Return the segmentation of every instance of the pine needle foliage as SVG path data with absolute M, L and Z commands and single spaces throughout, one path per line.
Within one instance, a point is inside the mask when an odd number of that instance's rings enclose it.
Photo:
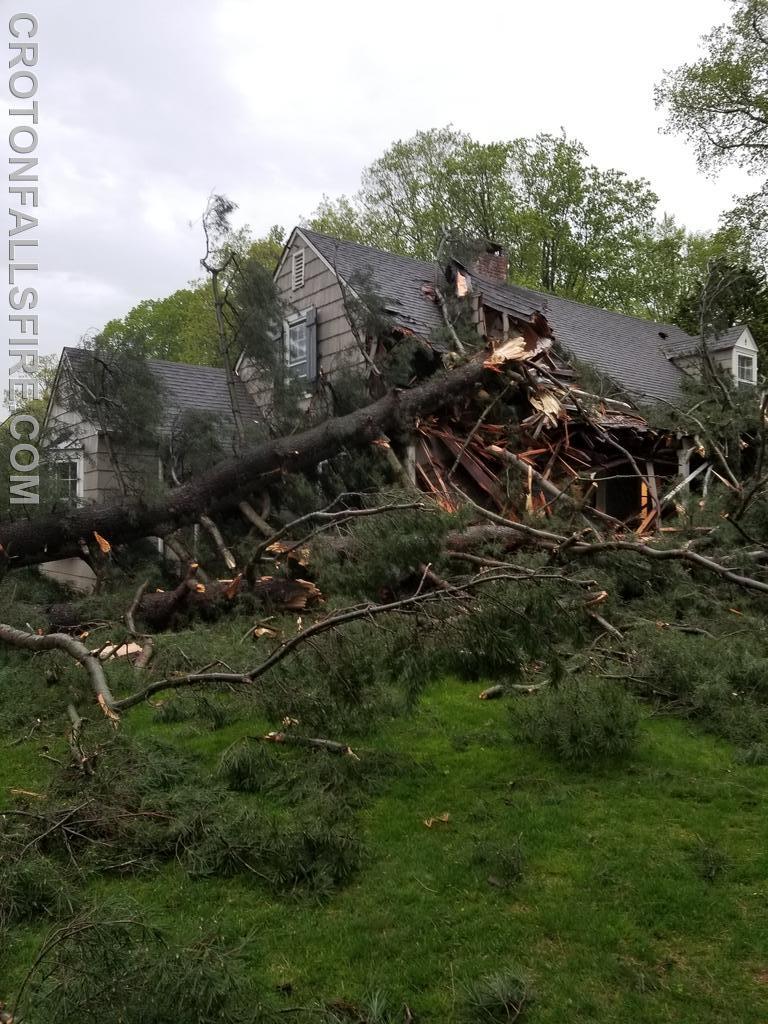
M 64 872 L 50 859 L 35 853 L 28 853 L 22 858 L 13 860 L 5 856 L 0 864 L 0 928 L 41 916 L 53 916 L 72 908 L 73 891 Z
M 560 603 L 557 592 L 545 584 L 500 584 L 485 588 L 478 593 L 467 614 L 456 616 L 451 625 L 451 642 L 444 647 L 445 670 L 467 680 L 494 679 L 513 681 L 521 675 L 524 668 L 530 661 L 543 660 L 556 677 L 559 673 L 558 655 L 554 642 L 565 644 L 580 637 L 579 625 L 567 608 Z M 553 605 L 559 612 L 556 631 L 552 629 Z
M 768 657 L 754 639 L 732 640 L 729 645 L 727 658 L 723 657 L 722 641 L 714 635 L 690 635 L 671 629 L 658 629 L 647 629 L 634 672 L 651 683 L 655 680 L 677 714 L 694 720 L 703 728 L 727 739 L 742 748 L 768 743 Z M 663 677 L 659 676 L 658 665 L 664 665 Z
M 105 744 L 96 773 L 88 779 L 67 770 L 54 782 L 40 811 L 7 816 L 0 825 L 0 927 L 16 921 L 61 914 L 73 903 L 81 886 L 100 874 L 143 874 L 171 861 L 193 877 L 245 877 L 276 892 L 303 891 L 320 898 L 349 880 L 360 867 L 364 853 L 354 814 L 365 790 L 342 765 L 321 762 L 319 777 L 313 773 L 315 751 L 302 751 L 309 759 L 306 766 L 294 765 L 261 788 L 266 799 L 244 806 L 234 793 L 204 779 L 197 764 L 164 746 L 132 740 L 121 734 L 111 747 Z M 267 790 L 286 795 L 277 802 L 266 798 Z
M 398 593 L 405 580 L 418 582 L 423 564 L 440 562 L 445 534 L 457 525 L 457 519 L 436 507 L 429 510 L 400 510 L 392 513 L 360 519 L 346 531 L 342 559 L 333 545 L 318 545 L 317 571 L 321 585 L 330 593 L 360 600 L 379 598 Z M 414 500 L 414 496 L 392 491 L 369 500 L 371 505 L 395 504 Z
M 44 940 L 18 1002 L 19 1019 L 31 1024 L 67 1024 L 75 1020 L 93 1024 L 174 1024 L 181 1021 L 197 1024 L 216 1019 L 224 1024 L 242 1024 L 263 1019 L 255 998 L 248 1017 L 244 1016 L 243 997 L 246 989 L 238 950 L 228 949 L 221 941 L 205 935 L 189 945 L 172 944 L 160 930 L 148 924 L 133 905 L 108 902 L 98 907 L 90 906 L 56 926 Z
M 388 780 L 406 773 L 411 766 L 404 756 L 381 751 L 366 751 L 354 757 L 324 751 L 295 750 L 255 739 L 247 738 L 230 746 L 220 758 L 218 773 L 231 790 L 238 792 L 269 794 L 279 797 L 280 802 L 293 806 L 323 798 L 331 798 L 337 808 L 360 806 L 367 796 L 379 793 Z
M 533 743 L 546 754 L 575 767 L 585 767 L 606 762 L 615 762 L 626 758 L 634 751 L 638 738 L 639 712 L 635 701 L 619 685 L 603 680 L 569 681 L 565 685 L 544 690 L 531 701 L 517 707 L 516 716 L 521 737 Z

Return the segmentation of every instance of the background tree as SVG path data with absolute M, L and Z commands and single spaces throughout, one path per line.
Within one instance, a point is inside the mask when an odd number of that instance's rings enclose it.
M 254 240 L 250 243 L 248 256 L 261 265 L 271 274 L 277 267 L 286 239 L 286 230 L 279 225 L 273 225 L 263 237 Z
M 163 390 L 158 380 L 147 365 L 144 355 L 143 338 L 126 334 L 119 349 L 105 343 L 100 335 L 90 339 L 84 346 L 89 357 L 71 362 L 59 381 L 61 403 L 70 411 L 76 413 L 81 421 L 93 425 L 101 434 L 121 492 L 130 494 L 144 491 L 147 481 L 141 478 L 135 456 L 151 454 L 157 450 L 163 413 Z
M 590 163 L 584 146 L 563 134 L 481 143 L 450 127 L 416 133 L 411 139 L 397 141 L 363 173 L 361 187 L 355 197 L 325 198 L 307 224 L 315 230 L 427 260 L 443 258 L 452 237 L 489 239 L 505 246 L 510 254 L 510 278 L 517 283 L 633 313 L 643 313 L 651 306 L 651 295 L 642 286 L 656 283 L 636 271 L 655 253 L 651 245 L 657 226 L 654 215 L 658 199 L 644 179 L 633 179 L 616 170 L 601 170 Z
M 142 300 L 123 317 L 110 320 L 100 332 L 101 343 L 105 348 L 120 349 L 129 337 L 131 345 L 139 344 L 146 357 L 209 366 L 222 366 L 222 360 L 217 335 L 215 312 L 209 285 L 203 281 L 191 281 L 189 285 L 164 298 Z M 263 268 L 269 277 L 277 265 L 283 247 L 285 230 L 275 224 L 264 236 L 254 239 L 247 227 L 231 232 L 228 241 L 242 262 L 250 262 Z
M 657 106 L 665 108 L 667 113 L 666 132 L 681 134 L 693 145 L 699 165 L 705 171 L 716 172 L 726 165 L 735 165 L 765 179 L 768 169 L 768 0 L 731 0 L 731 21 L 714 28 L 702 38 L 703 52 L 699 59 L 668 72 L 655 91 Z M 722 228 L 737 234 L 750 250 L 733 263 L 751 267 L 759 275 L 768 258 L 768 184 L 764 181 L 761 188 L 739 199 L 733 209 L 722 217 Z
M 645 179 L 631 179 L 618 170 L 603 171 L 589 163 L 586 148 L 562 134 L 516 140 L 512 145 L 513 198 L 515 205 L 516 237 L 505 239 L 512 257 L 513 277 L 520 282 L 583 301 L 615 308 L 626 308 L 646 297 L 636 294 L 635 271 L 642 242 L 653 229 L 653 216 L 658 200 Z
M 715 170 L 727 164 L 733 164 L 762 174 L 768 163 L 768 93 L 765 88 L 768 71 L 768 2 L 764 0 L 731 0 L 732 16 L 730 23 L 717 26 L 702 39 L 704 54 L 693 63 L 687 63 L 668 73 L 656 89 L 656 103 L 667 108 L 667 131 L 682 134 L 693 143 L 700 166 L 704 169 Z
M 143 300 L 127 313 L 125 317 L 108 322 L 101 333 L 102 343 L 107 348 L 119 350 L 128 338 L 139 344 L 146 357 L 213 366 L 220 365 L 220 357 L 216 340 L 215 319 L 208 289 L 203 285 L 192 282 L 189 287 L 178 290 L 166 298 Z
M 714 275 L 728 286 L 720 289 L 708 313 L 707 329 L 710 336 L 717 337 L 736 324 L 748 324 L 758 345 L 764 352 L 768 346 L 768 298 L 765 275 L 761 269 L 742 263 L 729 261 L 726 255 L 710 260 L 698 280 L 693 282 L 689 291 L 681 296 L 675 318 L 676 322 L 689 333 L 696 335 L 700 333 L 701 299 L 707 279 Z

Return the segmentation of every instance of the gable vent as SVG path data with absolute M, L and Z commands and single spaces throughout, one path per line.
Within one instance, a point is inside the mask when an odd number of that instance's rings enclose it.
M 303 287 L 305 279 L 305 253 L 303 248 L 294 252 L 292 259 L 292 288 L 294 291 Z

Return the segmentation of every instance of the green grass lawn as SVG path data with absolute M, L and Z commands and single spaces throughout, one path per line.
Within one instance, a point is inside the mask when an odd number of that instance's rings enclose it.
M 391 720 L 357 743 L 362 758 L 371 748 L 399 752 L 414 759 L 406 772 L 386 780 L 380 793 L 367 801 L 358 818 L 367 853 L 364 866 L 351 883 L 321 903 L 306 896 L 275 897 L 247 873 L 233 879 L 193 880 L 174 866 L 137 878 L 98 881 L 92 893 L 129 896 L 140 903 L 150 918 L 187 942 L 212 927 L 230 943 L 246 939 L 249 968 L 268 1000 L 285 1009 L 341 998 L 355 1004 L 380 991 L 396 1013 L 407 1003 L 417 1020 L 447 1022 L 459 1017 L 468 985 L 484 975 L 512 965 L 529 975 L 536 998 L 525 1018 L 536 1024 L 645 1021 L 765 1023 L 768 1018 L 768 862 L 766 818 L 768 771 L 734 764 L 731 747 L 670 718 L 645 720 L 638 754 L 624 767 L 583 773 L 556 766 L 514 738 L 507 701 L 479 702 L 480 685 L 447 681 L 429 688 L 411 717 Z M 171 737 L 213 774 L 223 749 L 261 723 L 240 722 L 217 731 L 193 733 L 186 724 L 158 726 L 144 708 L 127 721 L 124 728 Z M 5 801 L 11 786 L 34 789 L 45 784 L 45 765 L 32 742 L 6 749 L 0 762 L 0 784 Z M 523 878 L 505 887 L 489 882 L 496 870 L 477 855 L 489 843 L 523 851 Z M 14 930 L 4 990 L 11 991 L 45 929 L 25 925 Z M 426 828 L 424 820 L 445 813 L 449 821 Z M 310 750 L 297 752 L 302 759 L 319 756 Z

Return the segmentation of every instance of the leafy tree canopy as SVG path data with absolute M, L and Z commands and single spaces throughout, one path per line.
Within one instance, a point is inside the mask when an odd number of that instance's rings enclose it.
M 730 23 L 717 26 L 702 39 L 704 54 L 693 63 L 687 63 L 668 73 L 656 89 L 656 105 L 667 107 L 667 131 L 682 134 L 694 144 L 700 165 L 706 169 L 716 169 L 725 164 L 734 164 L 751 170 L 762 171 L 768 167 L 768 93 L 765 88 L 768 71 L 768 0 L 731 0 L 732 16 Z
M 667 111 L 666 132 L 682 134 L 694 147 L 700 168 L 714 172 L 731 163 L 764 177 L 768 172 L 768 0 L 730 0 L 731 20 L 712 29 L 702 40 L 702 54 L 696 61 L 684 64 L 667 73 L 655 90 L 656 104 Z M 709 261 L 724 261 L 738 286 L 729 290 L 728 308 L 722 311 L 720 328 L 741 321 L 749 323 L 759 345 L 768 345 L 768 306 L 764 284 L 764 269 L 768 259 L 768 181 L 759 190 L 740 199 L 721 219 L 721 230 L 704 240 Z M 682 292 L 678 307 L 678 321 L 687 331 L 697 316 L 697 297 L 706 274 L 703 266 L 697 266 L 692 287 Z
M 166 298 L 143 300 L 121 319 L 112 320 L 105 325 L 101 335 L 104 345 L 118 350 L 128 338 L 140 339 L 146 357 L 208 365 L 217 365 L 218 351 L 216 340 L 214 314 L 207 288 L 197 284 L 178 290 Z
M 410 139 L 397 141 L 363 173 L 360 190 L 352 197 L 325 198 L 306 225 L 320 231 L 424 259 L 442 258 L 455 243 L 455 238 L 492 240 L 505 246 L 510 255 L 510 279 L 514 282 L 602 306 L 664 321 L 675 321 L 682 298 L 690 294 L 704 276 L 708 259 L 743 249 L 741 225 L 713 234 L 691 234 L 667 215 L 659 220 L 656 214 L 658 199 L 646 180 L 593 165 L 584 146 L 562 133 L 481 144 L 464 133 L 448 127 L 418 133 Z

